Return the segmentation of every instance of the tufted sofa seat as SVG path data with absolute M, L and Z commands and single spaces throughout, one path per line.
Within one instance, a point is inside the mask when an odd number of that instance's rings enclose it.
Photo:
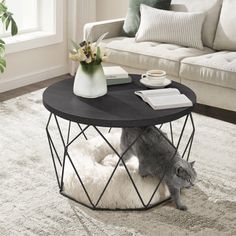
M 212 49 L 206 48 L 202 51 L 198 49 L 192 48 L 188 48 L 176 45 L 170 44 L 166 44 L 154 42 L 146 42 L 136 43 L 134 38 L 120 37 L 114 37 L 116 38 L 108 39 L 104 40 L 103 47 L 109 48 L 109 62 L 115 64 L 123 65 L 124 66 L 129 65 L 130 67 L 137 68 L 144 70 L 155 68 L 158 68 L 167 72 L 169 76 L 176 81 L 180 81 L 179 76 L 180 62 L 185 58 L 189 57 L 198 56 L 212 52 Z
M 236 111 L 236 105 L 235 101 L 236 97 L 236 52 L 226 51 L 221 51 L 194 57 L 185 58 L 181 62 L 180 73 L 181 83 L 182 83 L 190 87 L 194 90 L 198 97 L 198 103 L 202 104 L 206 104 L 214 107 L 218 107 L 234 111 Z
M 236 89 L 236 52 L 223 51 L 221 52 L 217 52 L 209 54 L 199 56 L 186 58 L 182 60 L 180 70 L 180 77 L 185 79 L 194 80 L 205 83 L 211 84 L 228 88 Z
M 150 69 L 161 69 L 166 71 L 170 79 L 177 81 L 186 85 L 193 89 L 197 96 L 198 103 L 229 110 L 236 111 L 236 33 L 236 28 L 232 23 L 236 18 L 235 11 L 236 1 L 228 0 L 211 0 L 207 1 L 203 0 L 172 0 L 172 10 L 177 11 L 200 11 L 206 14 L 205 22 L 203 26 L 202 39 L 205 46 L 203 50 L 185 47 L 177 45 L 154 42 L 135 42 L 135 38 L 123 37 L 122 34 L 124 19 L 118 19 L 85 24 L 84 30 L 84 37 L 92 42 L 96 41 L 102 33 L 110 32 L 103 42 L 103 46 L 109 50 L 110 54 L 107 62 L 103 65 L 119 65 L 123 67 L 130 73 L 136 73 L 140 74 Z M 226 48 L 221 51 L 221 47 Z

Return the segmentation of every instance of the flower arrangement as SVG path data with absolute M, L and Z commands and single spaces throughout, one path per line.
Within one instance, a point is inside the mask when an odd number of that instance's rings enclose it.
M 84 41 L 79 44 L 76 43 L 72 41 L 72 43 L 73 49 L 70 51 L 69 56 L 70 59 L 76 62 L 78 62 L 82 65 L 86 66 L 87 65 L 98 65 L 107 58 L 106 51 L 99 46 L 101 42 L 108 33 L 104 33 L 106 34 L 101 35 L 97 41 L 98 42 L 92 43 L 88 41 Z
M 13 18 L 13 14 L 10 12 L 9 12 L 7 7 L 5 3 L 5 0 L 0 0 L 0 20 L 7 31 L 10 25 L 11 26 L 10 30 L 12 36 L 17 34 L 18 30 L 16 23 Z M 1 38 L 0 41 L 0 73 L 3 73 L 6 67 L 5 52 L 5 43 Z
M 103 68 L 101 62 L 104 61 L 107 56 L 105 50 L 99 46 L 101 42 L 108 33 L 104 33 L 106 34 L 101 35 L 95 43 L 91 43 L 87 40 L 83 41 L 78 45 L 72 41 L 73 48 L 69 54 L 70 59 L 76 62 L 79 62 L 79 66 L 76 73 L 74 81 L 73 91 L 75 95 L 85 98 L 96 98 L 105 95 L 107 92 L 107 84 L 106 79 Z

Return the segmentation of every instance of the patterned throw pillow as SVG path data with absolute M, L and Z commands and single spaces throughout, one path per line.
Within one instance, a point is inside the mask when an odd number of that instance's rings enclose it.
M 133 38 L 138 30 L 140 22 L 140 6 L 142 3 L 152 7 L 167 10 L 169 10 L 171 0 L 129 0 L 129 5 L 127 15 L 124 23 L 123 30 L 125 35 Z
M 165 43 L 170 43 L 184 46 L 189 47 L 197 48 L 202 50 L 203 48 L 201 34 L 203 22 L 205 17 L 205 13 L 195 13 L 177 12 L 161 10 L 150 7 L 142 4 L 140 7 L 141 15 L 141 21 L 139 29 L 136 35 L 136 42 L 149 41 L 155 41 Z

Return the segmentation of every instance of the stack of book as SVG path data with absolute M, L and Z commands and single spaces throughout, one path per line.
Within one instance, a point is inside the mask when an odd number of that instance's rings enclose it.
M 122 67 L 118 66 L 114 66 L 110 67 L 103 67 L 104 73 L 106 77 L 107 81 L 107 85 L 115 85 L 122 84 L 131 83 L 132 81 L 131 77 L 127 74 L 129 73 L 125 71 Z
M 143 99 L 143 101 L 147 103 L 155 110 L 167 109 L 174 108 L 189 107 L 193 106 L 192 102 L 186 95 L 182 94 L 181 94 L 179 90 L 175 88 L 167 88 L 163 89 L 155 89 L 149 90 L 135 91 L 135 94 L 139 96 Z

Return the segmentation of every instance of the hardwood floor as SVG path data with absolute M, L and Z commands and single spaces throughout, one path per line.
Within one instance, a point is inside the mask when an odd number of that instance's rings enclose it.
M 225 121 L 231 123 L 236 124 L 236 112 L 223 109 L 218 108 L 205 105 L 199 104 L 197 104 L 194 109 L 194 112 L 197 113 L 214 118 Z
M 56 82 L 66 79 L 70 78 L 72 77 L 69 74 L 65 75 L 54 78 L 37 83 L 23 87 L 9 91 L 2 93 L 0 93 L 0 102 L 2 102 L 22 95 L 27 93 L 41 89 L 47 87 Z M 195 113 L 197 113 L 211 117 L 218 119 L 235 124 L 236 124 L 236 112 L 226 110 L 218 108 L 208 106 L 200 104 L 197 104 L 194 110 Z

